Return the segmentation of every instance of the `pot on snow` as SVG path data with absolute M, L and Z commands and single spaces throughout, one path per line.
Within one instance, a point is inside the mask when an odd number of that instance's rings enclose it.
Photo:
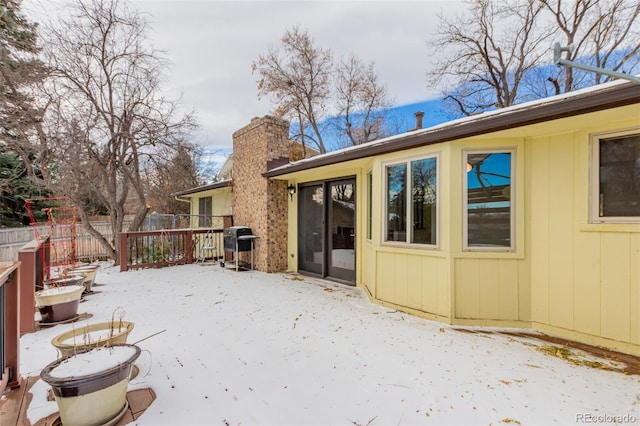
M 92 285 L 94 284 L 97 273 L 99 266 L 97 265 L 86 265 L 72 268 L 65 271 L 68 275 L 69 274 L 77 276 L 81 276 L 84 278 L 83 285 L 85 286 L 86 292 L 91 292 Z
M 68 285 L 70 286 L 53 287 L 38 291 L 35 294 L 36 306 L 41 314 L 41 322 L 46 323 L 51 323 L 63 321 L 76 317 L 80 299 L 84 289 L 84 285 Z
M 99 323 L 91 324 L 84 327 L 67 331 L 53 338 L 51 342 L 54 347 L 56 347 L 63 357 L 76 353 L 82 352 L 92 348 L 111 346 L 126 343 L 127 337 L 134 327 L 134 323 L 126 321 L 121 321 L 113 322 L 112 321 Z
M 44 281 L 43 283 L 45 287 L 43 288 L 62 287 L 76 285 L 81 285 L 85 278 L 82 276 L 76 274 L 72 275 L 68 275 L 52 278 Z
M 96 348 L 59 359 L 46 366 L 40 373 L 40 378 L 51 386 L 59 410 L 61 423 L 65 426 L 88 426 L 110 424 L 115 424 L 125 413 L 127 409 L 126 393 L 134 362 L 139 356 L 141 352 L 139 346 L 127 344 L 120 344 L 109 347 Z

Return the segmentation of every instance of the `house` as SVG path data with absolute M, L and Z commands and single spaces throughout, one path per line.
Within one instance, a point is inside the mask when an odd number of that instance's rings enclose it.
M 291 270 L 362 287 L 373 301 L 415 315 L 455 325 L 522 327 L 640 355 L 640 85 L 618 81 L 465 118 L 429 128 L 415 130 L 371 143 L 291 162 L 287 160 L 288 122 L 272 117 L 257 118 L 234 134 L 233 216 L 235 224 L 250 226 L 256 235 L 257 268 L 264 271 Z

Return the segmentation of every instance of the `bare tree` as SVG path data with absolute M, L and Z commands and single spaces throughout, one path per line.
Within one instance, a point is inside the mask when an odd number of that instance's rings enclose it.
M 340 134 L 345 134 L 349 141 L 349 145 L 358 145 L 388 136 L 386 127 L 388 111 L 394 102 L 389 95 L 386 86 L 380 84 L 372 62 L 366 67 L 355 54 L 351 54 L 348 58 L 341 60 L 337 66 L 336 73 L 336 100 L 338 112 L 335 122 Z
M 443 96 L 449 106 L 464 116 L 554 94 L 563 93 L 609 80 L 613 78 L 604 74 L 553 66 L 552 42 L 573 45 L 574 49 L 565 59 L 619 72 L 636 72 L 640 63 L 640 2 L 629 0 L 508 0 L 501 2 L 486 0 L 469 0 L 470 14 L 466 17 L 458 17 L 451 21 L 442 18 L 438 39 L 431 45 L 435 49 L 447 52 L 429 74 L 429 84 L 442 87 Z
M 150 158 L 147 166 L 144 170 L 145 191 L 148 199 L 148 203 L 155 212 L 166 214 L 189 213 L 189 204 L 176 200 L 172 194 L 187 188 L 192 188 L 201 184 L 198 175 L 198 170 L 196 166 L 199 156 L 198 151 L 190 146 L 180 145 L 177 150 L 171 149 L 164 155 L 157 155 Z
M 439 55 L 433 71 L 429 73 L 429 85 L 437 87 L 445 87 L 443 94 L 446 102 L 451 108 L 465 115 L 470 115 L 496 107 L 500 108 L 527 100 L 530 94 L 521 92 L 520 88 L 527 73 L 541 63 L 543 56 L 548 55 L 548 49 L 550 34 L 546 29 L 542 28 L 538 19 L 544 7 L 538 0 L 522 0 L 503 2 L 496 2 L 489 0 L 468 0 L 470 14 L 466 16 L 458 16 L 451 21 L 440 16 L 440 25 L 437 38 L 431 43 L 432 48 L 444 54 Z
M 307 31 L 301 31 L 297 26 L 286 30 L 281 40 L 282 45 L 278 48 L 271 47 L 265 55 L 260 55 L 257 61 L 252 62 L 252 71 L 259 73 L 258 90 L 258 97 L 269 96 L 277 106 L 276 115 L 287 118 L 297 123 L 299 130 L 299 139 L 305 147 L 309 141 L 322 153 L 326 152 L 320 125 L 326 113 L 326 103 L 329 98 L 331 89 L 332 53 L 328 50 L 317 48 L 313 45 L 313 40 Z
M 47 175 L 49 184 L 68 197 L 77 206 L 84 225 L 109 251 L 117 264 L 120 250 L 118 234 L 123 231 L 126 212 L 131 211 L 134 217 L 129 229 L 138 229 L 148 210 L 142 171 L 146 161 L 165 150 L 180 146 L 194 125 L 191 115 L 183 116 L 177 112 L 177 102 L 165 99 L 161 94 L 161 78 L 168 65 L 158 53 L 145 44 L 146 22 L 141 15 L 118 0 L 80 0 L 66 11 L 59 23 L 49 25 L 45 34 L 46 41 L 44 50 L 47 62 L 52 71 L 51 80 L 47 88 L 51 101 L 46 118 L 47 136 L 39 141 L 46 144 L 56 168 Z M 92 200 L 105 206 L 110 218 L 115 241 L 107 241 L 87 220 L 92 207 L 86 200 Z
M 560 0 L 539 0 L 552 15 L 557 25 L 557 33 L 564 37 L 564 45 L 573 45 L 573 50 L 566 53 L 566 59 L 584 64 L 619 72 L 635 70 L 640 62 L 640 2 L 624 0 L 577 0 L 568 2 Z M 555 85 L 557 93 L 564 93 L 590 85 L 608 81 L 613 78 L 604 74 L 578 70 L 568 67 L 557 70 L 556 75 L 550 75 L 547 79 Z
M 394 102 L 388 94 L 386 87 L 379 82 L 372 63 L 365 66 L 357 56 L 352 54 L 335 66 L 332 50 L 315 47 L 310 34 L 295 27 L 285 31 L 280 47 L 273 48 L 253 62 L 252 69 L 259 74 L 258 87 L 258 98 L 268 96 L 276 106 L 276 115 L 285 117 L 296 123 L 294 137 L 302 142 L 303 148 L 310 145 L 323 154 L 329 149 L 324 136 L 333 128 L 337 129 L 340 137 L 350 145 L 365 143 L 388 135 L 387 110 Z

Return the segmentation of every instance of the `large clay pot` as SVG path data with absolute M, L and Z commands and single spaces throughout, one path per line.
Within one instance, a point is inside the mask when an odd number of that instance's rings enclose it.
M 73 274 L 75 275 L 67 275 L 65 276 L 52 278 L 44 281 L 45 288 L 58 287 L 77 285 L 81 285 L 85 278 L 82 276 Z
M 53 287 L 38 291 L 35 294 L 36 306 L 41 314 L 41 323 L 52 323 L 64 321 L 74 318 L 77 314 L 79 302 L 82 294 L 85 289 L 83 285 L 70 285 L 68 286 Z
M 122 344 L 109 347 L 96 348 L 59 359 L 46 366 L 40 373 L 40 378 L 51 386 L 58 406 L 61 421 L 64 426 L 88 426 L 110 424 L 115 424 L 125 413 L 127 408 L 126 395 L 128 383 L 131 376 L 133 364 L 142 352 L 138 346 L 126 344 Z
M 85 351 L 92 348 L 116 345 L 126 343 L 127 337 L 134 327 L 134 323 L 126 321 L 109 322 L 91 324 L 83 327 L 70 330 L 59 335 L 52 339 L 51 343 L 58 349 L 62 356 L 67 356 L 76 353 Z
M 65 273 L 72 275 L 78 276 L 82 276 L 84 278 L 83 285 L 85 286 L 86 292 L 91 292 L 99 267 L 98 265 L 86 265 L 72 268 L 65 271 Z

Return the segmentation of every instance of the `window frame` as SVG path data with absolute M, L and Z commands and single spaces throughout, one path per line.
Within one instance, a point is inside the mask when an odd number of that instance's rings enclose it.
M 517 251 L 517 204 L 518 198 L 517 189 L 517 147 L 499 147 L 493 148 L 463 149 L 461 167 L 463 175 L 462 184 L 462 248 L 463 252 L 488 252 L 511 253 Z M 510 207 L 510 246 L 469 246 L 468 223 L 468 175 L 471 171 L 467 168 L 469 155 L 486 154 L 497 154 L 499 153 L 510 154 Z
M 198 227 L 202 228 L 203 227 L 212 227 L 213 211 L 213 196 L 209 195 L 211 196 L 198 197 Z M 207 215 L 206 209 L 207 207 L 207 199 L 209 200 L 208 205 L 209 203 L 210 210 Z M 205 212 L 201 212 L 201 208 L 204 201 Z M 207 226 L 207 219 L 209 223 Z
M 367 205 L 366 210 L 367 217 L 366 228 L 366 239 L 371 242 L 373 238 L 373 171 L 369 170 L 366 174 L 366 201 Z
M 381 237 L 381 244 L 389 246 L 411 247 L 429 249 L 440 249 L 441 221 L 441 156 L 441 152 L 435 152 L 424 155 L 418 155 L 401 159 L 382 162 L 383 180 L 382 190 L 383 214 Z M 410 163 L 429 159 L 434 159 L 436 163 L 436 203 L 435 214 L 436 218 L 435 227 L 435 244 L 416 243 L 411 242 L 412 234 L 413 218 L 412 181 L 412 167 Z M 388 180 L 387 167 L 406 165 L 407 181 L 407 188 L 405 196 L 407 230 L 404 241 L 395 241 L 387 240 L 388 214 Z
M 589 194 L 589 222 L 593 224 L 605 224 L 609 223 L 618 224 L 640 224 L 640 216 L 600 216 L 600 141 L 604 139 L 608 139 L 633 135 L 638 135 L 640 138 L 640 127 L 632 127 L 613 131 L 601 132 L 590 134 L 590 141 Z

